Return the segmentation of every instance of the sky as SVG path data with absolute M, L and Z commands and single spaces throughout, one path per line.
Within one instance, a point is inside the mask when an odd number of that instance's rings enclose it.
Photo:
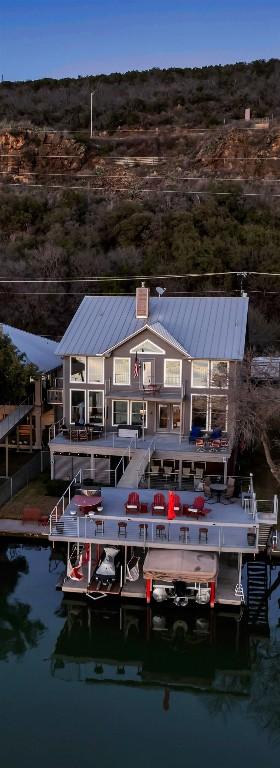
M 0 0 L 0 74 L 7 80 L 37 79 L 43 77 L 62 77 L 115 72 L 173 66 L 188 67 L 229 63 L 259 59 L 279 58 L 280 52 L 280 0 L 4 0 Z

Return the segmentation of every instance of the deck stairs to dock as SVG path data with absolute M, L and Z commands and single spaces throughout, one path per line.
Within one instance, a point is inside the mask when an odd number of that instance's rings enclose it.
M 136 453 L 133 455 L 120 480 L 118 483 L 118 487 L 134 488 L 138 487 L 140 474 L 147 451 L 145 450 L 138 449 Z M 146 466 L 147 466 L 149 459 L 147 456 L 147 461 Z
M 140 479 L 144 473 L 153 453 L 155 448 L 155 444 L 153 440 L 152 440 L 148 447 L 144 449 L 137 449 L 133 455 L 120 480 L 118 483 L 118 487 L 129 488 L 135 488 L 139 486 Z
M 0 442 L 9 434 L 9 432 L 13 429 L 18 425 L 23 418 L 29 414 L 33 407 L 33 400 L 28 399 L 15 408 L 15 410 L 13 411 L 0 422 Z
M 271 525 L 264 523 L 260 523 L 259 527 L 258 546 L 260 551 L 266 551 L 272 539 L 272 535 L 273 529 Z
M 248 624 L 264 631 L 268 631 L 268 606 L 267 591 L 268 587 L 267 578 L 267 563 L 263 560 L 256 560 L 247 562 L 247 594 Z

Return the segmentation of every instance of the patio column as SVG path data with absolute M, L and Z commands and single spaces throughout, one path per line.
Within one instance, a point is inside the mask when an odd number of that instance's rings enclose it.
M 146 600 L 147 604 L 150 604 L 151 594 L 151 579 L 147 579 L 146 582 Z
M 92 557 L 91 548 L 91 543 L 89 543 L 89 552 L 88 569 L 88 585 L 90 584 L 91 576 L 91 561 Z
M 215 581 L 211 581 L 213 582 L 210 582 L 210 607 L 213 608 L 214 608 L 215 604 L 215 590 L 216 584 L 215 586 Z
M 8 434 L 5 438 L 5 469 L 6 477 L 10 476 L 9 475 L 9 441 Z
M 224 459 L 224 484 L 227 484 L 227 460 Z

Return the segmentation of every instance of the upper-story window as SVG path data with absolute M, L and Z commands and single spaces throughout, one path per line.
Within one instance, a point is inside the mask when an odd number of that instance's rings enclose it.
M 88 357 L 88 382 L 96 384 L 104 384 L 104 359 L 99 357 Z
M 114 371 L 113 378 L 114 384 L 119 385 L 130 385 L 130 358 L 119 358 L 115 357 L 114 360 Z
M 182 379 L 181 373 L 182 367 L 181 360 L 171 359 L 164 359 L 164 386 L 170 386 L 181 387 L 181 377 Z
M 210 387 L 215 388 L 228 388 L 228 372 L 229 366 L 228 362 L 222 361 L 211 361 L 210 366 Z
M 207 388 L 209 384 L 209 361 L 201 360 L 194 360 L 192 363 L 192 387 L 197 388 Z
M 204 389 L 209 387 L 214 388 L 228 388 L 229 363 L 226 361 L 218 361 L 194 360 L 192 363 L 192 388 L 200 388 Z
M 84 383 L 86 380 L 86 358 L 78 356 L 72 356 L 70 359 L 70 381 L 77 383 Z

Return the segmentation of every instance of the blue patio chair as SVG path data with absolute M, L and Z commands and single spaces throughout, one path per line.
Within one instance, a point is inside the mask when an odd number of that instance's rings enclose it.
M 191 430 L 189 434 L 189 442 L 195 442 L 197 438 L 198 439 L 202 437 L 202 431 L 200 427 L 196 426 L 192 426 Z

